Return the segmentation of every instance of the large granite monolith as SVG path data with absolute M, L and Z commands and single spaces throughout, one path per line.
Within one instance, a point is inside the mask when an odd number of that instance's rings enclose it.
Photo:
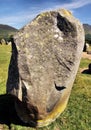
M 32 21 L 21 29 L 16 34 L 12 40 L 12 54 L 9 69 L 7 84 L 7 93 L 15 95 L 17 98 L 15 105 L 17 113 L 21 120 L 23 120 L 25 123 L 32 124 L 39 127 L 44 126 L 49 124 L 57 118 L 65 108 L 67 104 L 71 91 L 72 87 L 78 68 L 79 65 L 84 44 L 84 32 L 82 24 L 75 18 L 73 16 L 69 11 L 64 9 L 62 9 L 55 11 L 51 11 L 42 13 L 39 15 Z

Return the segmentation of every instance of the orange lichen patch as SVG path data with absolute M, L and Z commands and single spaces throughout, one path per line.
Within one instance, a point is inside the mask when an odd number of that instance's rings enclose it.
M 38 120 L 38 127 L 46 126 L 56 119 L 55 117 L 57 117 L 61 114 L 59 113 L 62 113 L 66 107 L 67 103 L 67 99 L 63 104 L 59 104 L 56 108 L 57 109 L 55 109 L 47 116 L 42 120 Z
M 63 96 L 62 101 L 61 99 L 58 103 L 50 113 L 43 119 L 42 120 L 38 120 L 38 127 L 39 127 L 47 126 L 48 125 L 58 117 L 65 109 L 66 108 L 69 97 L 70 93 L 69 91 L 66 91 L 65 95 Z
M 62 13 L 64 14 L 62 15 L 68 16 L 72 16 L 72 13 L 69 11 L 65 9 L 59 9 L 58 11 Z

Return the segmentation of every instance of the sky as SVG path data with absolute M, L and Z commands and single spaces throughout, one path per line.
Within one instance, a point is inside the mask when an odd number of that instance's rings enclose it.
M 91 0 L 0 0 L 0 24 L 2 24 L 9 25 L 18 29 L 22 28 L 24 26 L 28 23 L 39 14 L 42 12 L 50 10 L 55 10 L 60 8 L 64 8 L 70 10 L 76 18 L 80 20 L 82 24 L 83 23 L 86 23 L 91 25 Z

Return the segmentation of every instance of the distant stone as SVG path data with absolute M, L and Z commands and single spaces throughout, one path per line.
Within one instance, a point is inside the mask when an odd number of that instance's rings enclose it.
M 72 87 L 79 65 L 84 44 L 84 32 L 82 24 L 76 19 L 73 16 L 70 12 L 64 9 L 61 9 L 57 11 L 53 11 L 45 12 L 39 15 L 31 22 L 24 27 L 17 33 L 16 34 L 12 40 L 12 54 L 9 69 L 7 84 L 7 92 L 16 96 L 18 100 L 17 100 L 15 105 L 18 115 L 25 123 L 29 123 L 30 125 L 33 123 L 39 127 L 41 127 L 49 124 L 56 119 L 65 108 L 67 104 L 71 91 Z
M 6 43 L 5 39 L 1 39 L 0 43 L 2 44 L 0 45 L 6 45 Z
M 90 44 L 86 43 L 84 45 L 83 51 L 88 53 L 89 49 L 89 45 Z

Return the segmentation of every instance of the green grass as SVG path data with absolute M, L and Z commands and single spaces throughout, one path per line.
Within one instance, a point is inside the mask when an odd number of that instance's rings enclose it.
M 10 59 L 11 51 L 11 47 L 9 46 L 4 45 L 0 45 L 0 94 L 4 94 L 6 91 L 6 87 L 5 89 L 7 77 L 8 71 L 8 67 Z
M 88 65 L 91 61 L 87 59 L 82 59 L 80 65 L 75 81 L 73 87 L 68 104 L 65 110 L 60 116 L 60 117 L 55 120 L 52 124 L 46 127 L 36 129 L 38 130 L 91 130 L 91 75 L 89 74 L 84 74 L 80 73 L 80 68 L 82 68 L 83 69 L 88 67 Z M 6 84 L 7 76 L 8 66 L 10 58 L 10 46 L 0 46 L 0 95 L 5 94 L 6 89 L 5 84 Z M 32 128 L 20 125 L 19 123 L 17 124 L 12 121 L 11 124 L 8 125 L 7 123 L 3 124 L 3 130 L 8 130 L 10 126 L 11 130 L 36 130 L 33 128 Z M 13 103 L 10 102 L 11 97 L 10 96 L 7 100 L 6 96 L 3 96 L 2 99 L 0 97 L 1 104 L 4 104 L 1 106 L 5 107 L 5 104 L 9 103 L 9 105 Z M 11 111 L 12 113 L 14 112 L 12 111 Z M 14 119 L 14 116 L 13 117 Z
M 88 68 L 88 64 L 91 63 L 90 60 L 86 59 L 82 59 L 80 64 L 80 68 L 85 69 L 83 68 Z

